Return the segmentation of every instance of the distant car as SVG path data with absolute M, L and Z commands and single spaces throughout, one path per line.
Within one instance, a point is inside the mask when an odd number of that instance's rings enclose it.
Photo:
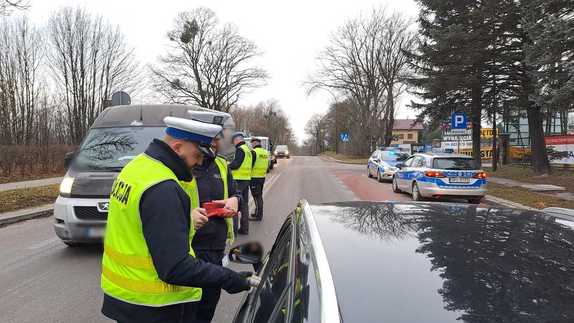
M 427 198 L 463 198 L 474 204 L 479 204 L 482 198 L 486 195 L 487 189 L 487 176 L 485 172 L 479 168 L 471 157 L 464 155 L 424 153 L 426 154 L 415 154 L 404 162 L 396 164 L 396 167 L 401 169 L 393 175 L 393 192 L 409 192 L 415 201 L 421 201 Z
M 391 181 L 395 173 L 398 169 L 395 167 L 398 162 L 404 161 L 410 156 L 405 153 L 395 149 L 379 149 L 374 152 L 371 156 L 368 161 L 367 170 L 367 174 L 369 178 L 375 177 L 380 182 L 385 181 L 383 180 Z
M 574 322 L 574 259 L 571 254 L 574 243 L 574 222 L 539 212 L 514 209 L 492 209 L 460 204 L 363 202 L 350 202 L 311 206 L 302 201 L 285 221 L 269 254 L 265 257 L 263 250 L 253 242 L 231 248 L 230 261 L 253 265 L 262 282 L 245 295 L 233 323 L 268 322 L 410 322 Z
M 277 145 L 274 152 L 274 156 L 277 158 L 290 158 L 290 155 L 289 150 L 287 145 Z

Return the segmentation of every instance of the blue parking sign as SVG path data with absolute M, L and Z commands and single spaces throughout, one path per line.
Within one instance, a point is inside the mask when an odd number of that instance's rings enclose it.
M 348 132 L 341 132 L 340 135 L 340 140 L 343 142 L 348 142 L 350 141 L 350 137 Z
M 467 129 L 467 117 L 465 113 L 463 112 L 456 112 L 451 115 L 451 129 Z

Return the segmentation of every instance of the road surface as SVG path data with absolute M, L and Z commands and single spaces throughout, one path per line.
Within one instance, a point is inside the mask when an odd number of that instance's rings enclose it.
M 97 246 L 78 248 L 68 248 L 56 238 L 52 228 L 53 217 L 11 225 L 0 229 L 0 315 L 2 323 L 99 322 L 111 322 L 100 314 L 102 295 L 99 285 L 101 247 Z M 392 193 L 391 184 L 379 183 L 375 180 L 367 178 L 365 165 L 349 165 L 326 161 L 316 157 L 294 157 L 290 159 L 280 160 L 268 179 L 264 192 L 265 205 L 263 222 L 251 222 L 250 236 L 239 236 L 236 242 L 240 243 L 249 240 L 258 240 L 269 250 L 283 220 L 294 208 L 300 199 L 305 198 L 312 204 L 317 203 L 356 200 L 391 200 L 410 201 L 410 196 Z M 230 322 L 243 295 L 230 295 L 224 294 L 216 315 L 216 322 Z M 248 266 L 233 264 L 234 269 L 251 270 Z

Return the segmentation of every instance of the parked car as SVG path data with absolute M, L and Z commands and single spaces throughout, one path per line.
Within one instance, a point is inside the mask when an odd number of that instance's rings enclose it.
M 265 322 L 490 322 L 574 322 L 574 258 L 571 253 L 574 242 L 574 222 L 553 217 L 543 213 L 514 209 L 490 209 L 461 204 L 416 203 L 354 202 L 309 206 L 304 200 L 286 219 L 269 254 L 265 258 L 257 244 L 251 243 L 231 248 L 230 261 L 253 264 L 262 282 L 244 297 L 234 320 L 238 323 Z
M 196 114 L 197 109 L 191 106 L 181 105 L 129 105 L 110 107 L 103 111 L 94 122 L 77 151 L 67 155 L 65 163 L 68 170 L 60 186 L 60 193 L 54 205 L 54 227 L 56 235 L 68 245 L 73 246 L 84 243 L 100 242 L 103 237 L 108 212 L 109 198 L 113 182 L 123 167 L 139 154 L 143 152 L 154 138 L 163 138 L 165 125 L 163 119 L 167 116 L 190 118 L 197 116 L 203 122 L 216 122 L 215 118 L 221 118 L 220 123 L 234 127 L 230 114 L 220 112 L 207 113 L 208 109 L 199 109 L 202 113 Z M 207 120 L 208 116 L 214 120 Z
M 412 156 L 403 163 L 397 163 L 395 167 L 400 168 L 393 177 L 393 191 L 410 193 L 414 201 L 421 201 L 427 198 L 463 198 L 474 204 L 479 204 L 481 200 L 487 192 L 487 176 L 485 172 L 479 168 L 471 157 L 465 155 L 447 154 L 423 153 L 425 154 L 416 154 Z
M 409 157 L 409 154 L 402 152 L 397 149 L 381 149 L 374 151 L 368 161 L 367 170 L 367 174 L 369 178 L 375 177 L 380 182 L 385 181 L 383 180 L 391 181 L 395 173 L 398 169 L 394 166 L 398 163 L 405 160 Z
M 289 150 L 287 145 L 277 145 L 274 151 L 274 154 L 276 158 L 285 158 L 289 159 L 290 157 L 290 155 Z

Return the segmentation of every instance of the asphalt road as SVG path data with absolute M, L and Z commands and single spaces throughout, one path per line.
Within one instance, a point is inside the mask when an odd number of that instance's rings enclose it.
M 0 321 L 4 323 L 69 322 L 110 322 L 100 314 L 102 295 L 99 285 L 101 247 L 97 246 L 78 248 L 68 248 L 57 239 L 52 228 L 53 217 L 29 221 L 0 228 Z M 318 203 L 357 200 L 369 200 L 378 201 L 389 200 L 410 201 L 410 196 L 392 193 L 391 185 L 367 178 L 365 165 L 348 165 L 325 161 L 317 157 L 294 157 L 290 159 L 280 160 L 275 170 L 269 175 L 264 192 L 265 207 L 263 222 L 251 222 L 250 236 L 239 236 L 236 243 L 252 240 L 261 241 L 268 251 L 272 244 L 284 218 L 293 210 L 300 199 L 305 198 L 312 204 Z M 216 316 L 216 322 L 230 322 L 243 295 L 228 295 L 224 292 Z M 249 270 L 250 267 L 233 264 L 234 269 Z

